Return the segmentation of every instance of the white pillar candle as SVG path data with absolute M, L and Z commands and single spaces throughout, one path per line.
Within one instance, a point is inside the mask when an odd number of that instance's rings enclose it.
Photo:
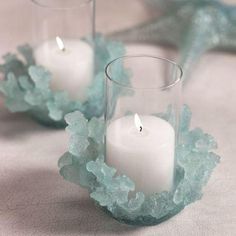
M 55 40 L 47 41 L 37 47 L 34 51 L 35 60 L 38 65 L 41 65 L 48 69 L 52 74 L 53 78 L 51 82 L 51 89 L 58 91 L 67 91 L 70 98 L 75 99 L 79 99 L 83 102 L 86 98 L 86 89 L 90 84 L 93 78 L 93 51 L 91 46 L 87 43 L 81 40 L 69 40 L 63 39 L 63 42 L 58 36 Z
M 113 121 L 108 125 L 106 135 L 106 160 L 107 164 L 117 169 L 119 174 L 124 174 L 131 178 L 135 183 L 136 189 L 134 190 L 144 192 L 145 194 L 158 193 L 171 190 L 173 182 L 175 160 L 174 156 L 175 148 L 175 132 L 171 125 L 163 119 L 153 116 L 140 116 L 140 119 L 136 116 L 126 116 Z M 141 121 L 140 125 L 137 123 Z

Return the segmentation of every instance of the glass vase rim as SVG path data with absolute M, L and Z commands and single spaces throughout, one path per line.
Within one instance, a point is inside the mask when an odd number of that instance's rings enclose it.
M 172 60 L 168 59 L 163 57 L 150 55 L 145 54 L 141 54 L 139 55 L 131 55 L 121 56 L 114 59 L 107 64 L 105 68 L 105 74 L 106 76 L 111 82 L 116 84 L 121 87 L 129 89 L 146 90 L 156 90 L 154 89 L 165 90 L 170 89 L 174 87 L 178 84 L 182 82 L 183 75 L 183 71 L 181 66 L 177 63 Z M 123 84 L 113 79 L 109 72 L 109 69 L 112 64 L 120 60 L 120 59 L 135 58 L 142 58 L 140 57 L 150 58 L 160 60 L 170 64 L 176 67 L 179 71 L 179 76 L 172 82 L 166 85 L 158 87 L 143 87 L 143 88 L 131 86 L 127 84 Z
M 85 4 L 88 4 L 94 1 L 95 0 L 81 0 L 77 3 L 70 6 L 64 6 L 66 7 L 60 6 L 54 6 L 47 3 L 41 3 L 41 0 L 30 0 L 31 2 L 32 3 L 37 6 L 44 9 L 59 10 L 71 10 L 79 8 Z

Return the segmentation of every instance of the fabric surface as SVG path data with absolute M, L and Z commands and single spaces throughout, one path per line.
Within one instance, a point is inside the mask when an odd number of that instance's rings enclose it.
M 221 163 L 215 170 L 205 190 L 202 200 L 191 205 L 175 217 L 159 225 L 151 227 L 133 227 L 120 224 L 100 211 L 88 197 L 87 193 L 84 189 L 64 181 L 58 173 L 57 162 L 59 157 L 67 150 L 68 138 L 64 130 L 49 129 L 39 125 L 23 114 L 10 114 L 1 104 L 0 111 L 0 236 L 57 235 L 123 235 L 148 236 L 153 235 L 174 236 L 230 236 L 236 235 L 236 160 L 235 156 L 236 152 L 235 138 L 236 134 L 236 77 L 236 55 L 214 52 L 204 56 L 193 72 L 193 77 L 184 90 L 184 102 L 191 106 L 193 113 L 192 127 L 199 126 L 215 137 L 219 145 L 217 152 L 221 157 Z M 29 21 L 29 4 L 25 1 L 10 0 L 12 1 L 0 1 L 0 54 L 2 55 L 8 51 L 13 50 L 16 45 L 27 40 L 29 33 L 25 27 Z M 139 52 L 150 50 L 154 52 L 152 48 L 144 49 L 139 47 Z M 137 47 L 132 45 L 130 52 L 137 51 Z M 155 53 L 160 53 L 158 48 Z M 100 0 L 101 4 L 105 2 Z

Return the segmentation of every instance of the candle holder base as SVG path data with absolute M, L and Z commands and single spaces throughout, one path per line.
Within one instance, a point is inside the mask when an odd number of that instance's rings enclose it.
M 71 100 L 66 92 L 60 91 L 52 91 L 50 87 L 50 81 L 53 79 L 51 73 L 44 68 L 35 64 L 35 61 L 32 48 L 28 45 L 18 47 L 18 51 L 20 57 L 14 54 L 9 53 L 3 57 L 4 61 L 4 64 L 0 65 L 0 71 L 3 75 L 4 79 L 0 81 L 0 93 L 5 97 L 5 105 L 9 110 L 11 112 L 26 112 L 39 123 L 56 128 L 62 128 L 66 126 L 66 122 L 64 120 L 64 116 L 68 113 L 78 110 L 82 112 L 87 119 L 91 119 L 93 117 L 99 117 L 103 115 L 104 109 L 103 105 L 104 103 L 104 77 L 103 73 L 105 65 L 114 57 L 125 55 L 125 50 L 123 44 L 117 42 L 109 41 L 100 35 L 97 35 L 95 39 L 95 73 L 93 81 L 86 91 L 87 95 L 86 101 L 75 100 Z M 121 78 L 127 80 L 129 76 L 125 75 Z M 124 72 L 123 68 L 118 68 L 122 73 Z
M 158 219 L 154 217 L 150 216 L 142 216 L 138 217 L 135 219 L 130 219 L 114 217 L 111 212 L 109 212 L 106 208 L 102 208 L 105 213 L 106 213 L 119 222 L 123 224 L 131 225 L 136 226 L 152 226 L 160 224 L 165 221 L 166 221 L 180 213 L 185 207 L 186 206 L 178 206 L 170 213 Z
M 135 184 L 129 177 L 122 175 L 118 175 L 116 170 L 105 163 L 103 154 L 104 152 L 104 131 L 105 125 L 102 119 L 93 118 L 89 121 L 85 118 L 81 112 L 76 112 L 66 115 L 66 121 L 69 126 L 65 129 L 70 133 L 71 138 L 68 152 L 61 157 L 58 163 L 60 170 L 60 174 L 67 180 L 88 189 L 91 198 L 106 212 L 115 219 L 126 224 L 144 226 L 155 225 L 167 220 L 180 212 L 186 206 L 202 198 L 202 189 L 207 183 L 213 170 L 219 162 L 219 157 L 211 151 L 217 147 L 213 137 L 198 128 L 190 130 L 191 112 L 187 106 L 184 106 L 181 118 L 180 129 L 182 139 L 180 144 L 176 149 L 176 154 L 177 166 L 173 191 L 169 192 L 156 193 L 149 195 L 139 192 L 134 195 Z M 167 112 L 163 114 L 158 115 L 167 121 L 171 120 L 171 113 Z

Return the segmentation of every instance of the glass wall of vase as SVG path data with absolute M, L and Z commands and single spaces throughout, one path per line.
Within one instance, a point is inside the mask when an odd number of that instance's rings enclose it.
M 119 174 L 125 174 L 135 182 L 135 191 L 140 191 L 146 194 L 160 193 L 164 191 L 171 191 L 174 186 L 175 160 L 175 148 L 178 144 L 179 132 L 179 121 L 181 106 L 181 79 L 183 74 L 181 68 L 173 62 L 165 59 L 151 56 L 126 56 L 113 60 L 106 68 L 107 84 L 105 122 L 106 120 L 106 153 L 105 155 L 107 163 L 117 170 Z M 121 74 L 117 73 L 117 65 L 122 64 L 126 69 L 126 73 Z M 117 91 L 122 91 L 123 96 L 117 96 Z M 129 80 L 125 80 L 126 75 L 128 75 Z

